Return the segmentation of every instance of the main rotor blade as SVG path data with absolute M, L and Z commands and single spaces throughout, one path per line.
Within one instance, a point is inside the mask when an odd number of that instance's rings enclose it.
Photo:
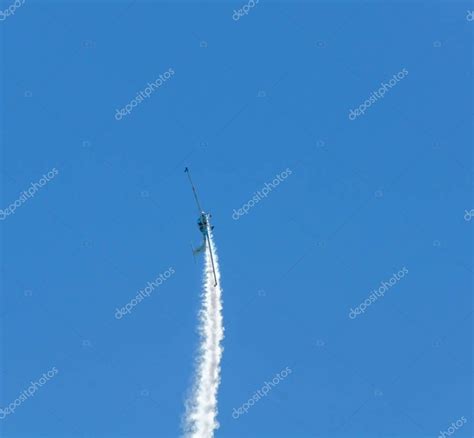
M 200 214 L 201 213 L 204 212 L 203 211 L 200 205 L 196 190 L 191 178 L 191 176 L 188 168 L 186 166 L 185 171 L 187 174 L 192 188 L 194 197 Z

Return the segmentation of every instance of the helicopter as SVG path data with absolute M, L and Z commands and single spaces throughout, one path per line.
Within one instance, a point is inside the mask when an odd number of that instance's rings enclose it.
M 188 176 L 192 189 L 195 200 L 198 208 L 199 216 L 197 220 L 197 224 L 199 229 L 202 234 L 203 239 L 202 243 L 199 247 L 195 248 L 191 244 L 193 256 L 194 256 L 203 252 L 207 249 L 209 252 L 213 273 L 215 285 L 213 286 L 217 286 L 217 280 L 213 256 L 210 240 L 210 234 L 214 228 L 210 223 L 211 214 L 207 213 L 202 209 L 198 198 L 196 189 L 191 178 L 190 172 L 187 166 L 184 171 Z

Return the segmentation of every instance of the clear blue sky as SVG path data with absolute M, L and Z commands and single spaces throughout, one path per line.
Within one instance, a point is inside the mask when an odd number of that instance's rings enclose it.
M 212 213 L 222 270 L 225 334 L 217 438 L 434 438 L 464 416 L 468 422 L 456 429 L 455 438 L 472 437 L 474 419 L 472 405 L 472 226 L 463 216 L 474 207 L 472 155 L 472 52 L 474 21 L 467 21 L 468 2 L 259 2 L 237 21 L 231 15 L 248 2 L 43 2 L 28 0 L 0 23 L 1 46 L 2 188 L 1 210 L 55 167 L 59 173 L 0 223 L 2 239 L 0 406 L 5 407 L 54 366 L 59 371 L 0 422 L 2 438 L 170 438 L 179 436 L 185 398 L 191 382 L 196 349 L 202 261 L 193 262 L 189 242 L 199 243 L 195 206 L 183 167 L 191 168 L 205 208 Z M 232 213 L 287 167 L 293 173 L 239 220 L 232 219 Z M 171 266 L 176 273 L 120 320 L 114 317 L 115 312 Z M 231 414 L 287 365 L 293 372 L 237 420 Z M 171 68 L 175 74 L 119 121 L 113 116 L 151 82 Z M 349 311 L 367 299 L 374 289 L 406 266 L 408 273 L 353 320 Z M 403 68 L 409 73 L 353 121 L 347 116 Z M 14 2 L 1 1 L 2 12 Z

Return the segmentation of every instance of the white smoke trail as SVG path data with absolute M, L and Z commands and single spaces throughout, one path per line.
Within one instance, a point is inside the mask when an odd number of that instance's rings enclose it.
M 217 254 L 212 235 L 209 236 L 216 274 L 217 286 L 215 284 L 210 254 L 206 249 L 205 254 L 204 279 L 202 298 L 202 305 L 199 316 L 200 321 L 199 330 L 201 341 L 197 363 L 197 367 L 194 385 L 191 397 L 187 402 L 185 421 L 185 432 L 187 438 L 213 438 L 215 429 L 219 427 L 217 420 L 217 393 L 220 380 L 220 364 L 222 352 L 221 342 L 224 336 L 220 279 L 220 272 Z

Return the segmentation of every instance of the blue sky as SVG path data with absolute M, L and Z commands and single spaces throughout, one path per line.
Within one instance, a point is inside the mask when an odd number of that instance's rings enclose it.
M 231 17 L 248 2 L 43 2 L 27 0 L 0 22 L 2 57 L 1 79 L 2 211 L 54 168 L 58 173 L 1 220 L 2 252 L 0 406 L 6 407 L 53 366 L 58 371 L 0 422 L 1 435 L 7 438 L 139 438 L 180 436 L 184 404 L 192 379 L 196 349 L 202 261 L 193 262 L 189 242 L 199 243 L 195 206 L 183 168 L 190 166 L 205 209 L 212 213 L 223 279 L 225 340 L 219 403 L 219 438 L 274 438 L 435 437 L 464 417 L 452 436 L 473 436 L 472 379 L 472 221 L 463 218 L 474 207 L 472 155 L 472 22 L 466 18 L 472 2 L 260 2 L 237 20 Z M 176 272 L 121 320 L 113 314 L 171 266 Z M 231 414 L 286 366 L 293 372 L 237 420 Z M 287 167 L 293 173 L 237 221 L 231 215 Z M 170 67 L 175 73 L 119 121 L 113 116 Z M 404 68 L 408 73 L 353 121 L 348 114 Z M 348 314 L 403 268 L 408 272 L 354 319 Z M 3 0 L 2 12 L 14 3 Z

